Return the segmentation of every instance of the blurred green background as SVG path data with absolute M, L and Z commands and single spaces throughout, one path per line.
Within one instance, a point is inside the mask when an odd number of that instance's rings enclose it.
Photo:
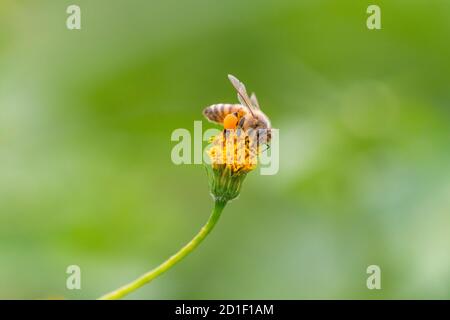
M 239 77 L 258 97 L 273 126 L 280 129 L 280 172 L 275 176 L 248 175 L 240 198 L 228 205 L 215 231 L 191 256 L 154 282 L 128 297 L 139 299 L 175 299 L 450 298 L 450 150 L 449 145 L 450 1 L 346 1 L 239 1 L 166 1 L 122 0 L 32 1 L 2 0 L 0 4 L 0 298 L 46 298 L 91 299 L 117 288 L 159 264 L 186 243 L 206 221 L 212 206 L 204 168 L 200 165 L 175 166 L 170 159 L 172 131 L 177 128 L 193 128 L 193 120 L 202 120 L 201 110 L 209 104 L 236 101 L 236 96 L 226 77 L 229 72 Z M 76 3 L 82 9 L 82 31 L 66 30 L 66 6 Z M 66 290 L 66 268 L 73 263 L 82 267 L 82 290 Z M 368 4 L 379 4 L 382 12 L 382 30 L 369 31 L 366 26 Z M 373 264 L 382 267 L 382 290 L 366 289 L 366 267 Z

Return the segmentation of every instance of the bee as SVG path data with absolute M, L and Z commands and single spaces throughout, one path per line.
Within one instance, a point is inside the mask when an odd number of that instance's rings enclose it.
M 231 104 L 223 103 L 210 105 L 203 110 L 203 115 L 211 122 L 223 125 L 225 130 L 234 130 L 247 132 L 251 129 L 257 131 L 259 136 L 258 141 L 264 141 L 269 144 L 271 137 L 271 124 L 269 118 L 262 112 L 255 94 L 253 92 L 249 98 L 246 90 L 245 85 L 232 75 L 228 75 L 229 80 L 237 92 L 237 96 L 240 103 L 238 104 Z

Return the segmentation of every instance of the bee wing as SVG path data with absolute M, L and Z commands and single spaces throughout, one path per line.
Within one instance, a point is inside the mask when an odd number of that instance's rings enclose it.
M 254 108 L 258 110 L 262 109 L 260 107 L 256 96 L 255 93 L 252 93 L 250 99 L 252 103 Z
M 254 108 L 250 99 L 248 96 L 246 89 L 244 84 L 237 79 L 237 78 L 230 74 L 227 76 L 234 87 L 237 91 L 238 95 L 238 99 L 242 105 L 246 106 L 249 110 L 252 115 L 254 116 L 253 112 L 253 108 Z
M 242 106 L 246 106 L 246 104 L 244 100 L 238 92 L 237 97 L 239 102 Z

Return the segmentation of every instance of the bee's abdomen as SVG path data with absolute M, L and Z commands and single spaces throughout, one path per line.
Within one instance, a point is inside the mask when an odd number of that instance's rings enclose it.
M 236 104 L 215 104 L 205 108 L 203 111 L 203 114 L 208 120 L 219 123 L 222 123 L 225 116 L 231 113 L 238 111 L 241 107 L 240 105 Z

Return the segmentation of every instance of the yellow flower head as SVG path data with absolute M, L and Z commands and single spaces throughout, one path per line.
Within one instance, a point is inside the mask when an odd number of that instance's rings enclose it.
M 214 137 L 211 147 L 208 152 L 213 168 L 227 168 L 234 174 L 248 173 L 256 167 L 257 163 L 258 147 L 256 137 L 246 134 L 241 130 L 225 130 L 224 132 Z
M 211 163 L 208 173 L 210 183 L 211 193 L 216 200 L 221 200 L 225 202 L 234 199 L 239 195 L 242 183 L 247 173 L 248 173 L 257 167 L 257 158 L 259 151 L 256 134 L 250 134 L 238 129 L 239 130 L 225 130 L 213 138 L 211 146 L 208 153 Z

